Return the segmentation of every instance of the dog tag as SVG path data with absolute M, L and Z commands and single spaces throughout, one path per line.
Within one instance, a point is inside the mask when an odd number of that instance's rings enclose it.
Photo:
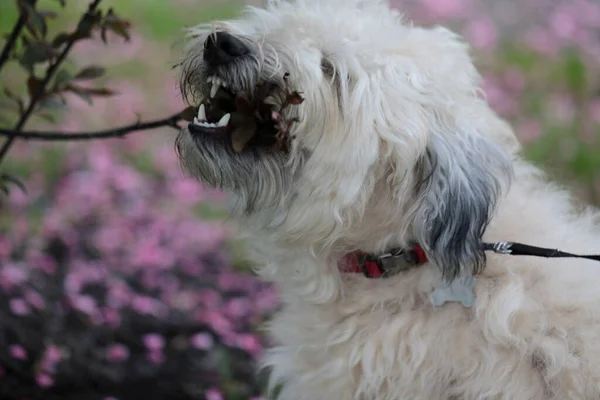
M 429 297 L 432 304 L 437 307 L 442 305 L 447 302 L 452 302 L 457 301 L 462 303 L 464 307 L 469 307 L 473 306 L 475 300 L 474 289 L 476 281 L 475 277 L 471 276 L 464 277 L 460 277 L 454 280 L 450 284 L 446 284 L 433 290 Z

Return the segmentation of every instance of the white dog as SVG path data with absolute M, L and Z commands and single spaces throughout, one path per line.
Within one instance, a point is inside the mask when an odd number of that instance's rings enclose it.
M 283 305 L 268 327 L 277 344 L 263 359 L 281 400 L 600 399 L 600 263 L 579 258 L 548 258 L 484 252 L 483 242 L 513 241 L 580 254 L 600 253 L 600 235 L 596 210 L 575 209 L 566 192 L 547 182 L 541 172 L 521 158 L 519 145 L 510 127 L 492 112 L 481 93 L 480 78 L 468 54 L 468 46 L 453 33 L 441 27 L 424 29 L 412 26 L 380 0 L 301 0 L 270 2 L 265 9 L 249 8 L 241 19 L 194 27 L 182 64 L 181 84 L 184 95 L 199 108 L 199 117 L 178 135 L 177 150 L 185 168 L 206 184 L 230 191 L 234 200 L 233 211 L 248 242 L 252 259 L 259 265 L 258 274 L 278 285 Z M 362 258 L 363 254 L 379 259 L 386 271 L 379 277 L 377 264 Z M 384 254 L 399 248 L 416 259 Z M 356 273 L 362 267 L 376 276 Z

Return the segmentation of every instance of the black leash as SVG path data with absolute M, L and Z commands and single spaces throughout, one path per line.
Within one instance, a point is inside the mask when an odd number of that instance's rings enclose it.
M 493 243 L 484 243 L 484 251 L 492 251 L 499 254 L 503 254 L 527 256 L 534 256 L 550 258 L 583 258 L 598 261 L 600 261 L 600 255 L 578 255 L 565 252 L 555 249 L 542 248 L 513 242 L 497 242 Z

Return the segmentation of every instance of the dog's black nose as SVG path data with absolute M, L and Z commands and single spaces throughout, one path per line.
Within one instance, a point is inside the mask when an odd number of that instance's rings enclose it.
M 228 64 L 237 58 L 249 53 L 250 49 L 243 42 L 227 32 L 218 32 L 213 34 L 209 35 L 204 44 L 204 53 L 203 57 L 205 62 L 212 65 Z

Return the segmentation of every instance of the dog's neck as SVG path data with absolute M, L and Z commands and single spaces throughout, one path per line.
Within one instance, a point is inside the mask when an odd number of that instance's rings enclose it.
M 394 248 L 387 252 L 379 254 L 369 253 L 358 251 L 346 254 L 340 262 L 340 268 L 342 272 L 349 273 L 362 273 L 369 278 L 376 278 L 385 277 L 420 266 L 428 261 L 426 254 L 419 244 L 415 244 L 409 248 Z

